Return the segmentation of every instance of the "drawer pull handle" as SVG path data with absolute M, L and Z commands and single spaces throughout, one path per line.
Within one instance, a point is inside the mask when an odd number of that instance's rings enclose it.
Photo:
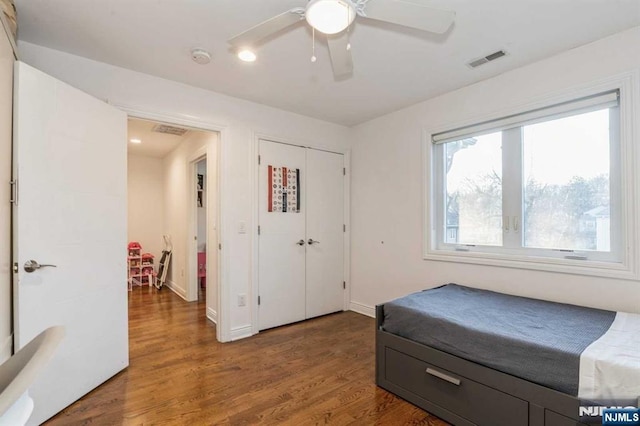
M 457 386 L 459 386 L 461 382 L 460 380 L 455 378 L 436 370 L 427 367 L 426 372 L 428 374 L 437 377 L 448 382 Z

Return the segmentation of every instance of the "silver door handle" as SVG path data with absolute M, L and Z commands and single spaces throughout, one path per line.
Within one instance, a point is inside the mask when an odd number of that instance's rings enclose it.
M 43 267 L 57 267 L 57 265 L 49 264 L 39 264 L 37 261 L 33 260 L 28 260 L 24 265 L 24 269 L 27 273 L 31 273 Z
M 304 246 L 305 245 L 305 241 L 302 239 L 300 240 L 296 243 L 296 244 L 300 246 Z
M 318 244 L 321 242 L 314 240 L 310 238 L 308 241 L 308 243 L 309 245 Z

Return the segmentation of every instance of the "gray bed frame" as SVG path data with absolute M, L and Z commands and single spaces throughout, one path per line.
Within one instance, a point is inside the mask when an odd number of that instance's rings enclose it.
M 387 332 L 382 329 L 384 314 L 384 305 L 377 305 L 376 310 L 376 384 L 423 409 L 457 426 L 568 426 L 585 425 L 579 422 L 579 402 L 577 398 L 460 358 L 430 347 Z

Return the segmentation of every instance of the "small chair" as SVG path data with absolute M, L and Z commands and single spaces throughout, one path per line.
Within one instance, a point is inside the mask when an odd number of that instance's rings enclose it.
M 33 401 L 28 394 L 28 390 L 38 376 L 41 370 L 52 357 L 64 335 L 64 326 L 54 326 L 43 331 L 30 342 L 0 366 L 0 426 L 21 426 L 25 424 L 31 415 L 34 405 Z

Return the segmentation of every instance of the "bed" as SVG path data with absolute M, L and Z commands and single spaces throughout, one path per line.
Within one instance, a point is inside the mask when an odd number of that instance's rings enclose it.
M 599 406 L 614 405 L 637 406 L 640 393 L 640 315 L 608 311 L 513 296 L 451 284 L 423 291 L 377 306 L 376 357 L 376 379 L 379 386 L 456 425 L 529 426 L 566 426 L 580 424 L 600 424 Z

